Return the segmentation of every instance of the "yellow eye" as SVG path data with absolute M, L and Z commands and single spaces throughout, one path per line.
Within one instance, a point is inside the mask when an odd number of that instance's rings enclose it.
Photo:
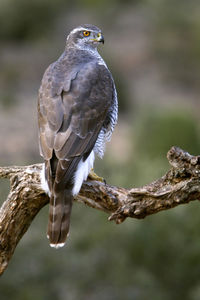
M 84 31 L 83 34 L 86 38 L 87 37 L 90 35 L 90 31 Z

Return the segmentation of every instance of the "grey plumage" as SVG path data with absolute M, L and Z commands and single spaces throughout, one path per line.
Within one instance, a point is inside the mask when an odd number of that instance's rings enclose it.
M 111 134 L 117 121 L 117 97 L 114 82 L 111 74 L 103 60 L 97 51 L 97 45 L 104 41 L 101 32 L 96 26 L 90 25 L 82 25 L 71 31 L 67 39 L 65 51 L 58 60 L 49 66 L 44 74 L 39 92 L 38 103 L 38 112 L 39 134 L 40 152 L 45 161 L 45 176 L 48 186 L 50 198 L 50 204 L 48 228 L 48 237 L 51 245 L 55 247 L 63 246 L 69 230 L 70 218 L 73 196 L 79 192 L 82 182 L 87 176 L 93 164 L 93 153 L 97 153 L 101 157 L 103 157 L 105 141 L 110 139 Z

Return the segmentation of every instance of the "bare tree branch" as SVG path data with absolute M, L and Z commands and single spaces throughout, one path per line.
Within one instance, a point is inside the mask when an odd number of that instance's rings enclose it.
M 99 181 L 89 180 L 84 183 L 80 192 L 75 200 L 84 203 L 89 206 L 106 212 L 110 214 L 109 220 L 113 220 L 118 224 L 124 221 L 128 217 L 140 219 L 163 210 L 169 209 L 181 204 L 196 200 L 200 200 L 200 156 L 193 156 L 177 147 L 172 147 L 167 155 L 171 168 L 165 175 L 156 181 L 142 187 L 127 189 L 119 187 L 111 186 Z M 19 167 L 14 166 L 8 167 L 0 167 L 0 177 L 10 179 L 10 191 L 6 201 L 3 204 L 0 210 L 0 274 L 2 274 L 7 266 L 18 243 L 21 238 L 27 230 L 34 218 L 41 208 L 47 204 L 49 200 L 41 188 L 40 183 L 40 172 L 43 164 L 36 164 L 34 165 Z

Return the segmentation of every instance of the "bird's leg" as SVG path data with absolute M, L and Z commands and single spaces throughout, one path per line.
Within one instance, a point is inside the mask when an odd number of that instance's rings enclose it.
M 93 168 L 92 168 L 88 176 L 88 179 L 98 181 L 105 182 L 105 179 L 102 177 L 100 177 L 95 173 Z

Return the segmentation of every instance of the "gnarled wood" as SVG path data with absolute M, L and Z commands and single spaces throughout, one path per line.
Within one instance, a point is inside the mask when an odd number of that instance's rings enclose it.
M 88 180 L 84 183 L 80 192 L 75 200 L 86 204 L 91 207 L 110 213 L 109 220 L 113 220 L 118 224 L 124 221 L 128 217 L 141 219 L 147 216 L 191 201 L 200 199 L 200 156 L 193 156 L 177 147 L 172 147 L 168 153 L 167 157 L 172 168 L 161 178 L 151 183 L 140 188 L 127 189 L 119 187 L 111 186 L 99 181 Z M 2 274 L 11 258 L 17 244 L 30 225 L 33 219 L 43 206 L 47 204 L 49 200 L 48 196 L 44 194 L 40 184 L 40 172 L 42 168 L 42 164 L 37 164 L 33 165 L 20 167 L 13 166 L 9 167 L 0 167 L 0 177 L 10 179 L 11 188 L 7 199 L 3 204 L 0 210 L 0 274 Z

